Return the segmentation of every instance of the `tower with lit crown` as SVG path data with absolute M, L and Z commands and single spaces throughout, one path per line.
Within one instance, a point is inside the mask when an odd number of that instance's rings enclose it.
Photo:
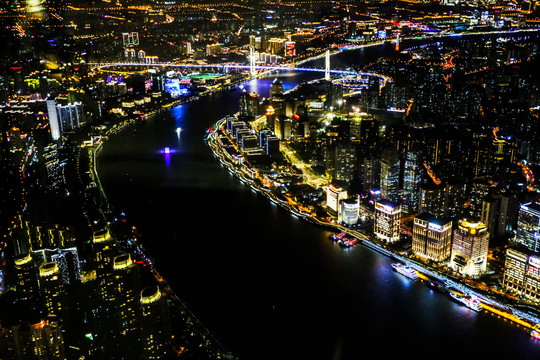
M 477 276 L 486 270 L 489 240 L 489 235 L 486 225 L 480 222 L 470 222 L 464 219 L 458 221 L 458 228 L 454 230 L 451 256 L 450 267 L 463 275 L 470 276 Z
M 151 286 L 142 290 L 140 296 L 140 300 L 142 308 L 142 322 L 141 326 L 142 334 L 143 358 L 148 359 L 160 359 L 166 356 L 169 350 L 170 330 L 167 299 L 163 297 L 159 286 Z
M 118 317 L 119 333 L 122 338 L 131 339 L 136 332 L 138 327 L 138 318 L 140 310 L 140 306 L 138 297 L 140 292 L 140 283 L 138 267 L 129 254 L 121 254 L 114 258 L 113 266 L 116 307 L 116 313 Z
M 19 300 L 27 302 L 33 302 L 37 301 L 39 294 L 39 290 L 37 277 L 37 273 L 34 261 L 30 253 L 25 255 L 22 255 L 15 258 L 15 269 L 17 280 L 16 289 Z
M 113 275 L 113 260 L 116 254 L 116 241 L 111 236 L 108 229 L 96 231 L 93 234 L 93 240 L 94 258 L 96 270 L 96 276 L 99 296 L 102 303 L 106 310 L 111 310 L 114 308 L 115 294 Z
M 48 316 L 54 316 L 59 317 L 65 309 L 65 293 L 61 273 L 56 263 L 53 262 L 40 265 L 39 269 L 40 281 L 40 286 Z

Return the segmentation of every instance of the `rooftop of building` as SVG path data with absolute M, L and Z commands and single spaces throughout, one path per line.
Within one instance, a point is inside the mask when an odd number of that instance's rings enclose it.
M 441 226 L 447 224 L 452 221 L 451 220 L 450 218 L 444 217 L 436 216 L 428 212 L 424 212 L 420 214 L 415 218 L 422 220 L 427 221 L 427 222 Z

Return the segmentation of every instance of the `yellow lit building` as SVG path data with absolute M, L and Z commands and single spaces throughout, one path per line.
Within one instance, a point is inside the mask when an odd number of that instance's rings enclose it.
M 458 221 L 458 228 L 454 230 L 450 267 L 454 270 L 466 276 L 478 276 L 486 270 L 487 266 L 487 260 L 489 241 L 489 233 L 486 224 L 479 222 L 471 222 L 463 219 Z

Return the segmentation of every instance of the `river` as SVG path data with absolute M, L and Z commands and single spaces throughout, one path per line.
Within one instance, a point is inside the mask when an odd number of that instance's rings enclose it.
M 476 313 L 421 284 L 392 271 L 391 260 L 360 245 L 345 251 L 327 239 L 330 232 L 295 217 L 244 185 L 220 165 L 202 139 L 206 128 L 225 115 L 236 112 L 241 88 L 232 91 L 211 95 L 192 103 L 181 105 L 151 118 L 134 135 L 129 130 L 113 136 L 104 146 L 98 157 L 98 172 L 109 199 L 115 208 L 125 210 L 128 220 L 141 231 L 146 249 L 155 260 L 156 266 L 177 293 L 226 349 L 242 359 L 344 359 L 406 357 L 472 358 L 482 356 L 498 359 L 507 356 L 524 359 L 540 357 L 540 344 L 531 339 L 525 329 L 486 312 Z M 333 56 L 331 60 L 369 63 L 394 48 L 389 44 Z M 322 74 L 287 72 L 279 75 L 286 90 Z M 267 97 L 272 77 L 245 83 L 246 89 Z M 171 148 L 171 155 L 162 154 L 165 147 Z

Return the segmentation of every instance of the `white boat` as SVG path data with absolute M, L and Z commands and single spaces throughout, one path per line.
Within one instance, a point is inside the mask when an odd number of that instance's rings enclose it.
M 462 295 L 460 295 L 454 292 L 450 292 L 450 294 L 454 299 L 468 307 L 470 309 L 479 312 L 483 309 L 482 303 L 477 299 L 474 297 Z
M 398 263 L 393 263 L 392 266 L 395 270 L 401 274 L 406 276 L 412 280 L 417 280 L 418 276 L 417 272 L 409 266 L 404 264 Z

